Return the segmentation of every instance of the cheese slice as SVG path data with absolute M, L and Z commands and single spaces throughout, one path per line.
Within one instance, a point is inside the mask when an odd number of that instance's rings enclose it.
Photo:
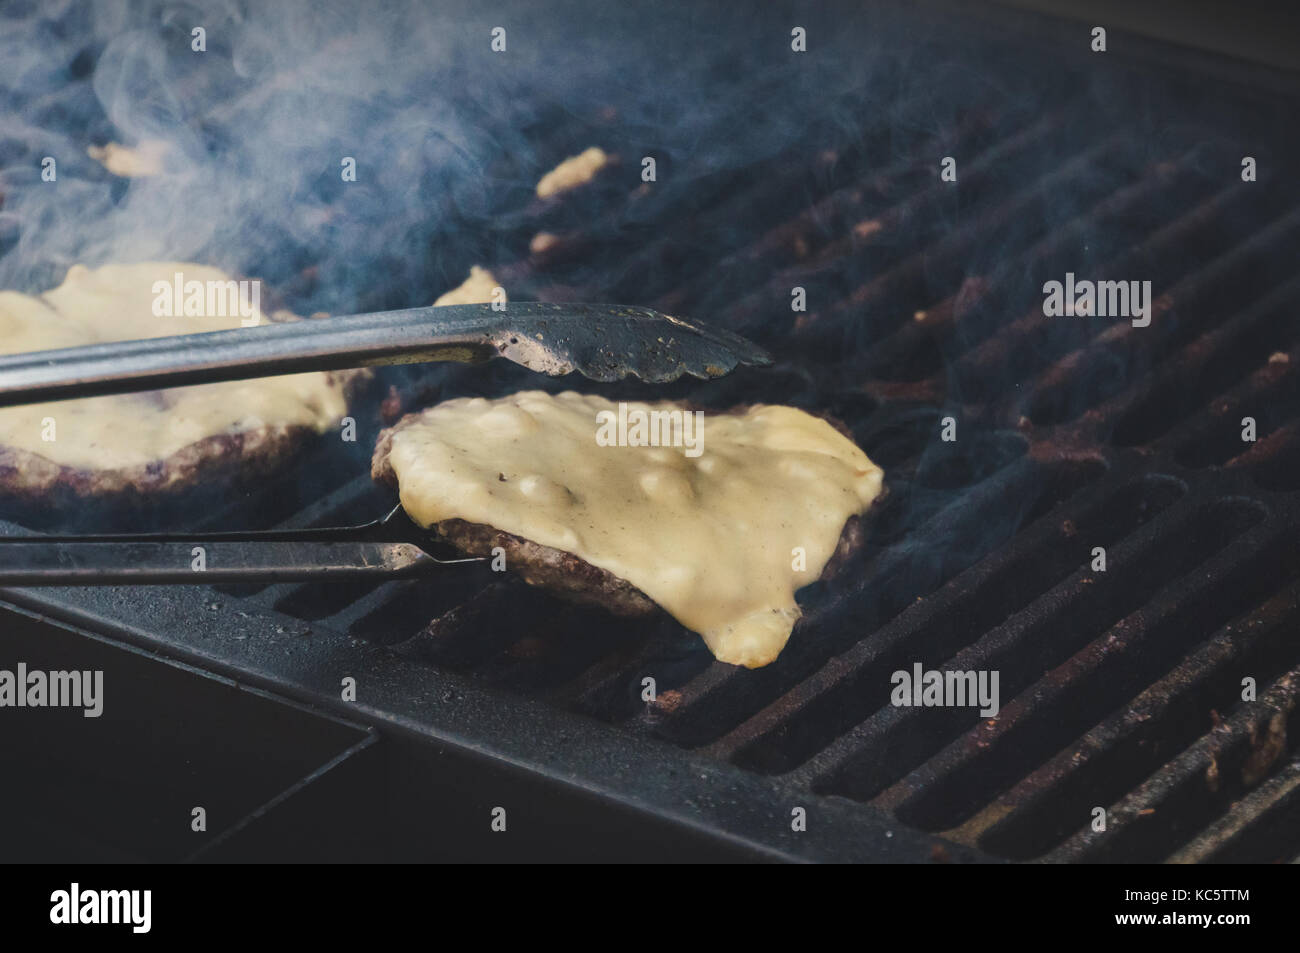
M 94 471 L 151 465 L 208 436 L 269 427 L 305 427 L 321 433 L 337 423 L 346 412 L 345 384 L 339 375 L 305 373 L 286 376 L 188 387 L 142 393 L 68 400 L 0 409 L 0 446 L 24 450 L 63 466 Z M 254 306 L 247 320 L 235 306 L 231 315 L 154 315 L 162 284 L 173 284 L 178 273 L 184 282 L 228 282 L 233 280 L 219 269 L 195 264 L 154 262 L 89 268 L 73 265 L 60 286 L 40 296 L 0 290 L 0 353 L 10 354 L 113 341 L 239 328 L 244 322 L 267 323 L 267 316 Z
M 389 457 L 404 509 L 422 527 L 453 518 L 484 524 L 578 557 L 634 585 L 703 639 L 719 660 L 752 668 L 777 658 L 800 614 L 794 590 L 817 579 L 836 548 L 847 518 L 864 512 L 881 493 L 883 473 L 858 447 L 822 419 L 788 406 L 757 405 L 740 414 L 705 414 L 698 447 L 685 445 L 697 435 L 683 422 L 681 428 L 656 427 L 662 445 L 678 440 L 683 446 L 626 445 L 649 442 L 647 428 L 636 429 L 635 421 L 655 420 L 650 412 L 686 414 L 678 404 L 627 403 L 622 407 L 596 395 L 529 391 L 498 399 L 457 399 L 435 406 L 393 432 Z

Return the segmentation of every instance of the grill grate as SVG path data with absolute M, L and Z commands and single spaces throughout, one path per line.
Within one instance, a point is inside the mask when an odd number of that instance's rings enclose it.
M 1297 284 L 1278 250 L 1293 241 L 1300 215 L 1261 190 L 1216 186 L 1203 146 L 1138 163 L 1116 134 L 1006 196 L 985 181 L 1060 130 L 1060 120 L 1040 120 L 987 145 L 986 162 L 973 162 L 959 222 L 934 221 L 943 195 L 898 176 L 901 200 L 853 181 L 767 229 L 738 229 L 760 239 L 722 258 L 723 273 L 776 272 L 765 288 L 721 309 L 714 319 L 772 339 L 775 288 L 852 278 L 864 256 L 902 228 L 876 276 L 794 323 L 794 350 L 813 355 L 855 333 L 851 318 L 866 308 L 900 316 L 878 355 L 854 350 L 830 367 L 858 385 L 822 389 L 796 358 L 770 376 L 691 390 L 685 396 L 716 404 L 746 394 L 831 407 L 889 470 L 894 493 L 848 578 L 805 596 L 808 614 L 779 663 L 756 673 L 718 665 L 666 619 L 617 628 L 598 613 L 564 606 L 509 580 L 468 599 L 439 587 L 404 581 L 361 591 L 292 586 L 260 595 L 276 609 L 391 645 L 406 656 L 763 772 L 787 775 L 813 791 L 873 803 L 907 823 L 1014 859 L 1161 859 L 1227 808 L 1248 787 L 1234 773 L 1261 780 L 1290 755 L 1278 722 L 1290 713 L 1297 560 L 1292 505 L 1257 476 L 1281 471 L 1250 464 L 1294 422 Z M 1035 312 L 1007 321 L 1017 276 L 1052 274 L 1099 231 L 1100 275 L 1150 275 L 1163 296 L 1152 329 L 1084 321 L 1064 333 Z M 889 706 L 889 673 L 918 659 L 946 668 L 999 670 L 1005 703 L 997 719 L 981 723 L 972 709 L 900 709 Z M 1059 232 L 1018 231 L 988 276 L 961 274 L 974 246 L 1024 217 L 1041 222 L 1048 195 L 1065 188 L 1087 209 Z M 561 270 L 526 261 L 512 276 L 535 285 L 538 297 L 617 297 L 606 285 L 575 289 Z M 938 412 L 955 398 L 977 432 L 947 447 L 934 442 Z M 728 222 L 737 206 L 759 206 L 771 187 L 723 196 L 694 223 Z M 1235 408 L 1259 406 L 1263 442 L 1243 451 Z M 1093 804 L 1112 805 L 1112 838 L 1078 836 Z M 634 257 L 636 266 L 662 259 L 686 242 L 679 229 Z M 707 294 L 698 279 L 662 293 L 665 308 Z M 1212 458 L 1193 468 L 1160 452 L 1214 446 Z M 1236 687 L 1248 672 L 1261 681 L 1261 702 L 1239 706 Z M 1087 572 L 1088 553 L 1104 545 L 1114 568 L 1105 576 Z M 348 513 L 373 492 L 360 480 L 338 494 Z M 1016 499 L 1024 512 L 989 528 L 987 514 Z M 655 676 L 661 696 L 647 707 L 638 698 L 643 675 Z M 1200 770 L 1195 808 L 1179 801 Z M 1166 225 L 1152 209 L 1188 207 Z M 1204 780 L 1209 762 L 1220 763 L 1217 783 Z
M 773 779 L 781 796 L 835 804 L 840 829 L 862 835 L 828 851 L 870 856 L 867 812 L 990 856 L 1018 860 L 1276 860 L 1300 855 L 1296 749 L 1300 606 L 1300 280 L 1292 277 L 1300 230 L 1300 189 L 1279 174 L 1243 184 L 1236 173 L 1244 139 L 1264 169 L 1287 148 L 1270 99 L 1213 97 L 1172 77 L 1159 102 L 1183 122 L 1153 125 L 1071 94 L 1062 80 L 1052 112 L 1012 103 L 986 87 L 956 107 L 918 101 L 910 128 L 895 114 L 876 122 L 862 99 L 834 104 L 839 124 L 852 114 L 855 136 L 831 135 L 675 189 L 668 164 L 663 188 L 625 188 L 626 177 L 605 176 L 571 198 L 533 203 L 498 220 L 496 272 L 516 298 L 630 300 L 697 315 L 755 337 L 781 356 L 776 369 L 653 391 L 633 383 L 608 387 L 610 395 L 667 394 L 714 406 L 758 399 L 826 409 L 846 422 L 869 455 L 885 467 L 892 492 L 842 576 L 801 594 L 806 613 L 779 662 L 753 672 L 714 663 L 697 638 L 664 617 L 630 623 L 559 602 L 508 577 L 466 594 L 463 580 L 226 588 L 218 596 L 224 615 L 248 612 L 382 667 L 392 658 L 528 704 L 527 712 L 569 711 L 635 741 L 690 750 L 691 761 Z M 383 511 L 386 499 L 351 457 L 323 445 L 308 462 L 333 489 L 306 506 L 295 479 L 264 487 L 208 520 L 224 526 L 269 517 L 294 526 L 352 523 Z M 1104 318 L 1043 318 L 1040 284 L 1069 270 L 1094 278 L 1150 279 L 1159 297 L 1150 328 Z M 889 674 L 919 660 L 929 668 L 999 670 L 1003 705 L 995 720 L 966 709 L 893 708 Z M 367 411 L 371 437 L 379 425 L 378 393 L 394 382 L 408 407 L 460 393 L 498 393 L 524 386 L 569 387 L 494 368 L 385 376 Z M 560 157 L 584 147 L 594 131 L 628 163 L 641 147 L 613 110 L 598 117 L 547 116 L 544 152 Z M 79 614 L 83 595 L 22 593 L 14 600 Z M 208 659 L 281 682 L 276 663 L 215 653 Z M 959 156 L 958 185 L 937 181 L 937 157 Z M 956 443 L 937 441 L 941 416 L 960 421 Z M 787 310 L 794 285 L 809 289 L 809 312 Z M 1088 570 L 1092 547 L 1106 547 L 1108 572 Z M 1089 830 L 1092 807 L 1107 808 L 1107 832 Z M 1258 441 L 1239 439 L 1245 415 L 1257 418 Z M 640 701 L 644 676 L 656 678 L 657 701 Z M 1258 701 L 1240 700 L 1245 676 L 1257 681 Z M 541 231 L 557 237 L 543 248 L 529 243 Z M 173 650 L 205 651 L 180 635 Z

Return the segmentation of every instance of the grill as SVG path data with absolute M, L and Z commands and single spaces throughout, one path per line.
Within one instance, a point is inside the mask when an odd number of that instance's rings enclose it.
M 630 175 L 664 131 L 631 121 L 614 88 L 581 109 L 538 106 L 524 132 L 535 144 L 529 162 L 499 155 L 487 170 L 490 215 L 446 226 L 473 235 L 448 272 L 488 263 L 515 299 L 623 301 L 694 315 L 752 337 L 779 357 L 773 370 L 743 369 L 717 382 L 591 387 L 616 398 L 678 397 L 718 408 L 761 399 L 832 412 L 885 470 L 890 493 L 843 573 L 800 594 L 805 615 L 778 662 L 753 672 L 714 662 L 698 638 L 664 616 L 630 623 L 561 602 L 510 577 L 467 588 L 465 579 L 261 587 L 6 591 L 13 657 L 104 669 L 117 704 L 90 735 L 79 720 L 10 722 L 13 740 L 56 732 L 61 759 L 48 785 L 4 794 L 33 819 L 31 843 L 51 844 L 51 791 L 112 784 L 65 848 L 74 856 L 229 859 L 266 856 L 505 857 L 562 846 L 570 855 L 847 860 L 1261 861 L 1300 860 L 1300 708 L 1300 366 L 1299 189 L 1286 166 L 1295 149 L 1293 96 L 1183 54 L 1162 55 L 1114 33 L 1106 56 L 1088 52 L 1085 29 L 1001 16 L 998 30 L 908 10 L 877 21 L 841 12 L 809 36 L 845 35 L 887 59 L 871 86 L 828 94 L 780 146 L 709 170 L 710 148 L 661 154 L 655 184 Z M 578 386 L 496 367 L 387 370 L 357 407 L 358 444 L 323 440 L 277 480 L 132 509 L 8 511 L 9 529 L 138 526 L 141 519 L 200 528 L 342 525 L 381 514 L 391 502 L 365 471 L 373 436 L 395 412 L 460 394 Z M 1149 327 L 1114 317 L 1044 317 L 1041 284 L 1069 273 L 1092 279 L 1151 280 L 1155 298 Z M 1001 712 L 891 705 L 891 672 L 926 667 L 999 672 Z M 621 159 L 587 187 L 553 200 L 529 199 L 519 182 L 595 142 Z M 808 94 L 796 60 L 739 83 L 750 102 Z M 287 297 L 311 300 L 319 268 L 299 263 L 279 281 Z M 199 836 L 163 815 L 207 803 L 213 832 Z M 700 127 L 718 143 L 739 135 L 725 110 Z M 362 302 L 373 307 L 416 303 L 390 287 Z M 490 808 L 509 811 L 511 838 L 490 832 Z M 13 140 L 5 164 L 30 161 L 32 144 Z M 941 157 L 956 157 L 957 182 L 939 179 Z M 1242 156 L 1256 159 L 1259 181 L 1242 181 Z M 807 311 L 790 310 L 794 287 L 806 289 Z M 785 55 L 786 27 L 763 55 Z M 807 810 L 807 830 L 791 830 L 793 809 Z M 341 699 L 342 679 L 356 679 L 356 701 Z

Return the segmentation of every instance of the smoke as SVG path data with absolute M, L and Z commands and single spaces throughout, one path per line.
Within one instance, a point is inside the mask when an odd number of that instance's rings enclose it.
M 0 10 L 0 191 L 0 286 L 31 291 L 50 287 L 69 265 L 156 259 L 195 260 L 268 281 L 299 312 L 419 305 L 462 280 L 470 264 L 505 256 L 500 223 L 529 205 L 537 178 L 555 162 L 608 136 L 628 150 L 654 154 L 675 172 L 663 189 L 684 196 L 705 176 L 762 160 L 805 136 L 814 114 L 851 136 L 854 111 L 843 107 L 842 96 L 861 94 L 890 63 L 867 46 L 801 60 L 791 55 L 789 29 L 779 15 L 758 26 L 742 11 L 709 11 L 690 5 L 635 8 L 587 4 L 380 3 L 216 0 L 209 3 L 10 3 Z M 167 142 L 165 173 L 140 179 L 115 176 L 86 154 L 89 146 Z M 589 141 L 551 135 L 558 123 L 590 130 Z M 812 36 L 827 50 L 837 31 L 814 23 Z M 636 186 L 637 154 L 622 167 L 629 193 Z M 491 50 L 493 28 L 505 28 L 506 52 Z M 57 162 L 57 180 L 41 179 L 44 158 Z M 344 157 L 356 162 L 356 182 L 342 180 Z M 203 29 L 206 51 L 193 50 L 195 28 Z M 616 116 L 616 129 L 600 127 L 601 117 Z M 810 20 L 791 12 L 791 24 Z

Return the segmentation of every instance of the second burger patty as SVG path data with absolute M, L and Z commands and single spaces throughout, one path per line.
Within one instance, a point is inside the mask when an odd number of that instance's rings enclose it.
M 128 491 L 150 494 L 178 489 L 205 480 L 264 471 L 279 462 L 306 437 L 333 428 L 347 412 L 348 394 L 368 371 L 301 374 L 0 408 L 0 493 L 31 500 L 48 499 L 55 489 L 70 490 L 79 496 L 109 496 Z M 73 265 L 60 286 L 38 296 L 0 290 L 0 353 L 20 353 L 104 342 L 223 330 L 271 320 L 252 302 L 239 297 L 239 284 L 219 269 L 193 263 L 145 262 L 89 268 Z M 275 320 L 297 320 L 296 316 L 280 311 Z

